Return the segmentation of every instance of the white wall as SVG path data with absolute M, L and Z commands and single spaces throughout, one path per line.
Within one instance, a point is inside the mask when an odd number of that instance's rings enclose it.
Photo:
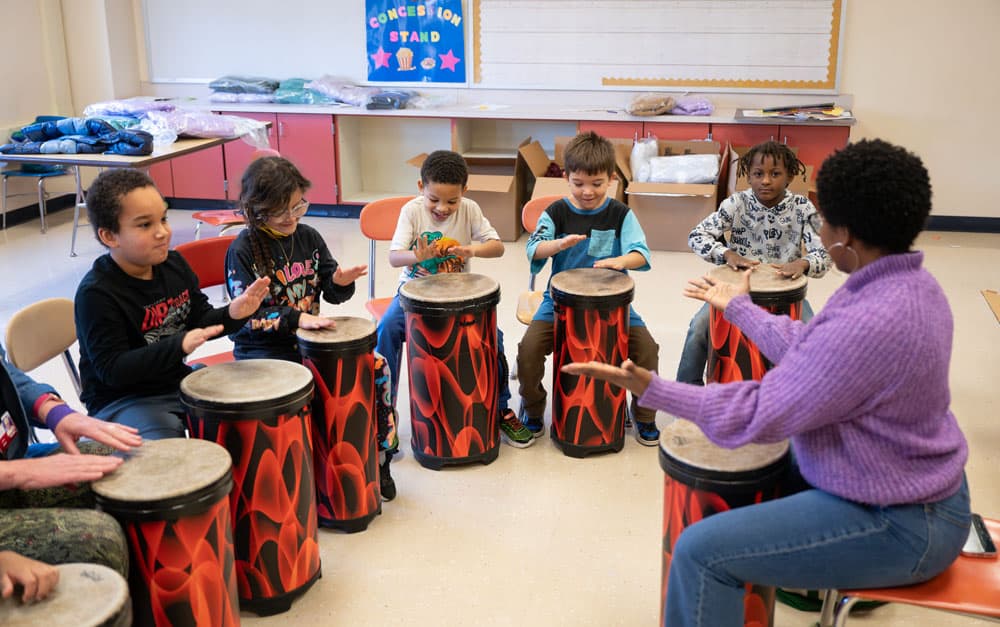
M 960 3 L 940 3 L 933 0 L 852 0 L 847 3 L 841 66 L 841 92 L 853 95 L 858 124 L 852 129 L 852 139 L 877 136 L 903 145 L 922 156 L 930 171 L 934 190 L 935 214 L 1000 218 L 1000 207 L 990 202 L 1000 195 L 994 147 L 1000 145 L 1000 128 L 992 122 L 1000 95 L 994 64 L 1000 57 L 1000 39 L 994 35 L 1000 20 L 1000 3 L 995 0 L 964 0 Z M 23 124 L 39 113 L 79 114 L 90 101 L 140 94 L 208 95 L 205 85 L 154 85 L 139 82 L 146 70 L 139 62 L 143 43 L 136 41 L 136 32 L 141 32 L 141 13 L 133 15 L 140 0 L 0 0 L 0 14 L 9 31 L 0 41 L 0 51 L 7 60 L 0 69 L 0 80 L 6 88 L 0 95 L 0 128 Z M 447 90 L 461 102 L 584 102 L 621 107 L 633 95 L 627 92 L 517 92 L 475 89 Z M 719 106 L 759 106 L 763 103 L 802 101 L 802 96 L 731 94 L 711 94 Z M 330 73 L 337 73 L 336 59 L 331 59 Z M 139 21 L 139 28 L 128 28 L 131 21 Z

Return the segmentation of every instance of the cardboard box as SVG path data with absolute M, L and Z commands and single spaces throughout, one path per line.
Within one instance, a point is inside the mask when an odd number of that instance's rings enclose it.
M 644 183 L 634 182 L 630 166 L 626 165 L 626 192 L 629 206 L 635 214 L 646 236 L 647 244 L 651 250 L 691 252 L 687 242 L 691 230 L 703 219 L 717 209 L 720 190 L 720 181 L 725 181 L 726 160 L 721 158 L 723 154 L 728 154 L 728 144 L 724 153 L 717 141 L 684 141 L 658 140 L 658 156 L 689 154 L 720 154 L 720 174 L 717 183 L 701 184 Z
M 466 158 L 470 173 L 465 196 L 479 204 L 485 216 L 496 230 L 503 241 L 516 241 L 522 232 L 521 217 L 521 209 L 527 197 L 527 178 L 522 160 L 513 153 L 510 158 L 498 158 L 479 159 L 472 157 Z M 407 163 L 419 168 L 428 155 L 423 153 L 407 161 Z M 529 137 L 520 144 L 523 146 L 531 141 Z
M 544 176 L 553 160 L 560 168 L 563 168 L 563 156 L 566 145 L 573 137 L 555 137 L 555 159 L 551 160 L 539 142 L 535 141 L 522 145 L 519 149 L 519 159 L 524 161 L 524 171 L 529 174 L 532 180 L 530 199 L 551 195 L 568 195 L 568 184 L 565 177 Z M 612 180 L 609 186 L 608 195 L 622 202 L 625 202 L 625 187 L 621 163 L 628 163 L 632 143 L 632 139 L 609 139 L 615 147 L 617 178 Z
M 749 146 L 730 146 L 728 152 L 727 196 L 750 187 L 749 182 L 746 176 L 737 177 L 738 161 L 750 148 Z M 792 179 L 788 187 L 793 193 L 809 197 L 810 192 L 814 186 L 813 177 L 814 166 L 805 166 L 805 171 Z M 792 152 L 797 154 L 797 148 L 791 148 Z

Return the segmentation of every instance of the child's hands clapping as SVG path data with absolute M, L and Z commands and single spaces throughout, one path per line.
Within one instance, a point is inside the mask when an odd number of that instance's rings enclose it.
M 467 260 L 475 257 L 475 247 L 470 243 L 469 245 L 460 245 L 450 247 L 444 252 L 449 255 L 455 255 Z
M 185 354 L 190 354 L 208 340 L 214 338 L 224 330 L 224 326 L 220 324 L 202 328 L 193 329 L 185 334 L 182 343 L 182 349 Z
M 241 294 L 232 300 L 228 309 L 230 317 L 235 320 L 247 318 L 256 312 L 264 298 L 268 295 L 270 280 L 267 276 L 256 280 Z
M 438 256 L 437 254 L 436 245 L 430 242 L 427 235 L 420 235 L 416 241 L 416 247 L 413 251 L 418 263 Z
M 335 284 L 342 286 L 346 286 L 351 284 L 357 279 L 367 274 L 367 265 L 363 265 L 346 268 L 339 265 L 335 271 L 332 279 Z

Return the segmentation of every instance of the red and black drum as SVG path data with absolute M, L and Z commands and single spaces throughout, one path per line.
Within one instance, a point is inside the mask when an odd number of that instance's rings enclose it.
M 236 625 L 240 624 L 231 522 L 228 500 L 233 484 L 231 458 L 224 448 L 212 442 L 182 439 L 166 439 L 146 442 L 132 453 L 117 471 L 93 483 L 97 506 L 121 522 L 128 540 L 130 555 L 129 577 L 135 625 Z
M 411 410 L 411 442 L 415 457 L 423 467 L 438 469 L 445 465 L 479 462 L 488 464 L 498 457 L 500 444 L 498 403 L 499 395 L 496 309 L 500 296 L 499 284 L 489 277 L 468 273 L 444 273 L 411 280 L 399 289 L 399 302 L 405 312 Z
M 8 598 L 0 598 L 0 625 L 7 627 L 36 627 L 43 624 L 49 627 L 130 627 L 133 622 L 128 586 L 124 578 L 116 571 L 103 565 L 82 563 L 68 563 L 55 566 L 59 573 L 59 582 L 46 599 L 35 603 L 22 603 L 17 593 Z
M 772 365 L 760 352 L 754 343 L 744 335 L 738 327 L 725 319 L 723 313 L 711 306 L 709 331 L 710 347 L 707 369 L 709 382 L 728 382 L 744 380 L 759 380 Z M 793 279 L 781 276 L 768 266 L 761 264 L 751 274 L 750 298 L 753 302 L 776 315 L 787 315 L 796 320 L 801 319 L 802 305 L 807 289 L 807 278 L 803 276 Z M 720 266 L 708 273 L 714 280 L 738 284 L 742 282 L 742 271 L 733 270 L 728 266 Z
M 370 320 L 353 317 L 335 317 L 336 328 L 297 331 L 299 348 L 304 364 L 313 373 L 316 389 L 312 407 L 312 428 L 319 525 L 349 532 L 363 531 L 381 510 L 376 433 L 374 350 L 377 339 L 375 324 Z
M 787 442 L 763 445 L 753 444 L 734 449 L 724 449 L 712 444 L 694 422 L 676 418 L 661 432 L 659 460 L 665 473 L 662 559 L 661 608 L 660 625 L 663 623 L 669 572 L 674 547 L 682 531 L 696 522 L 714 514 L 774 499 L 781 495 L 783 481 L 792 464 Z M 773 623 L 775 588 L 748 584 L 745 597 L 745 626 L 750 627 L 770 627 Z
M 590 377 L 563 373 L 560 368 L 568 363 L 594 361 L 619 365 L 628 357 L 629 323 L 629 307 L 634 295 L 634 281 L 624 273 L 608 269 L 582 268 L 560 272 L 552 277 L 549 287 L 555 310 L 553 355 L 552 438 L 568 456 L 577 457 L 604 451 L 620 451 L 624 445 L 624 432 L 627 413 L 626 389 Z
M 263 616 L 287 611 L 294 599 L 305 592 L 320 576 L 320 559 L 317 537 L 317 516 L 313 468 L 310 403 L 314 387 L 312 372 L 300 364 L 281 360 L 255 359 L 217 364 L 192 372 L 181 382 L 180 397 L 187 410 L 189 436 L 221 443 L 232 455 L 234 486 L 230 498 L 240 608 Z

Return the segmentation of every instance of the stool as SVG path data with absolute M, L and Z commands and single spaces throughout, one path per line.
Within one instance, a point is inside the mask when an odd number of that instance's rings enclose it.
M 214 226 L 222 226 L 219 235 L 222 236 L 228 230 L 242 227 L 245 225 L 241 210 L 208 210 L 195 212 L 191 215 L 197 222 L 195 228 L 195 240 L 200 239 L 200 229 L 203 222 Z
M 41 222 L 41 233 L 47 232 L 46 222 L 46 201 L 45 180 L 50 177 L 61 176 L 68 174 L 61 166 L 30 167 L 24 166 L 20 168 L 4 170 L 0 173 L 2 196 L 2 227 L 6 230 L 7 198 L 8 177 L 35 177 L 37 181 L 38 204 Z
M 914 585 L 889 588 L 827 591 L 821 616 L 820 627 L 842 627 L 846 625 L 850 610 L 854 604 L 861 600 L 869 600 L 902 603 L 968 615 L 1000 618 L 1000 561 L 995 558 L 984 558 L 959 556 L 949 568 L 929 581 Z M 1000 521 L 983 518 L 986 526 L 995 543 L 1000 543 Z

